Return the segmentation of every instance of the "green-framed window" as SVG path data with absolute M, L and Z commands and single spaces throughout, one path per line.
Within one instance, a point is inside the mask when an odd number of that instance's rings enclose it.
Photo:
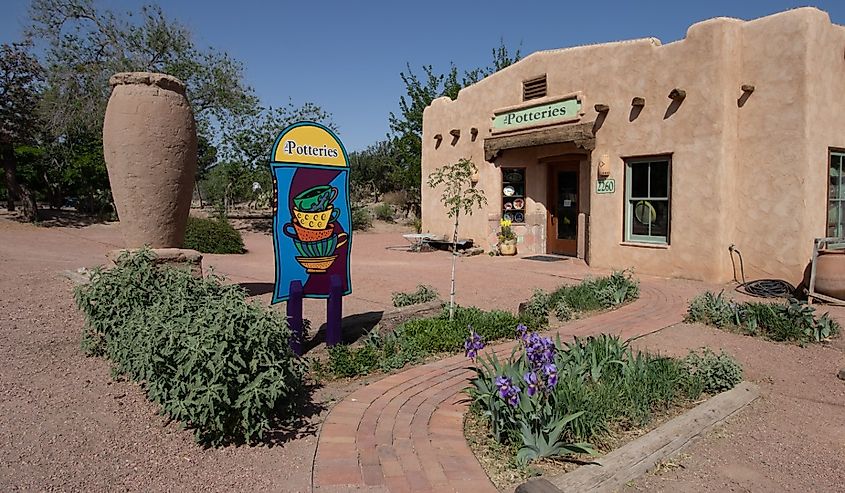
M 829 171 L 828 204 L 827 213 L 828 217 L 827 226 L 827 236 L 832 237 L 841 237 L 845 236 L 845 178 L 842 173 L 845 173 L 845 152 L 831 150 L 829 158 Z
M 671 162 L 670 157 L 657 157 L 653 158 L 642 158 L 626 160 L 625 195 L 625 241 L 661 244 L 669 244 L 670 220 Z

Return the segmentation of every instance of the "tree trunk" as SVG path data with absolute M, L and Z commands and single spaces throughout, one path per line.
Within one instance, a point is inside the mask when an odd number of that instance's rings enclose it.
M 15 174 L 16 172 L 16 159 L 12 145 L 5 143 L 0 143 L 0 158 L 3 163 L 5 175 L 5 179 L 7 194 L 7 210 L 11 212 L 15 211 L 15 200 L 19 198 L 19 191 Z
M 455 284 L 455 272 L 457 253 L 458 230 L 459 218 L 459 212 L 455 215 L 454 233 L 453 238 L 451 280 L 450 303 L 449 316 L 450 322 L 453 321 L 455 305 L 455 293 L 456 289 Z
M 22 200 L 23 214 L 28 221 L 33 222 L 37 219 L 37 205 L 33 193 L 17 181 L 16 174 L 17 162 L 13 147 L 10 142 L 0 143 L 0 160 L 2 160 L 5 174 L 8 198 L 7 201 L 7 208 L 10 212 L 15 210 L 14 198 Z
M 195 180 L 195 186 L 197 194 L 199 201 L 199 206 L 201 210 L 204 207 L 203 200 L 199 183 L 199 180 Z

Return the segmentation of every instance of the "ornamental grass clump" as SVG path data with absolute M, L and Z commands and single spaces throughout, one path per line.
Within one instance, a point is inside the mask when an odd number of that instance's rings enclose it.
M 268 429 L 295 414 L 295 400 L 302 392 L 306 366 L 289 348 L 290 331 L 283 316 L 247 301 L 245 291 L 237 285 L 224 285 L 218 277 L 196 278 L 185 270 L 155 266 L 152 252 L 146 250 L 122 255 L 113 269 L 94 271 L 88 285 L 81 286 L 75 291 L 76 302 L 85 315 L 87 324 L 83 331 L 83 347 L 89 355 L 105 355 L 112 363 L 116 371 L 141 384 L 149 398 L 161 406 L 162 413 L 194 430 L 197 441 L 209 445 L 258 441 Z
M 518 325 L 516 332 L 519 344 L 507 360 L 501 362 L 494 353 L 475 360 L 477 352 L 468 355 L 474 357 L 476 375 L 467 391 L 473 402 L 472 409 L 484 417 L 495 440 L 509 448 L 517 449 L 515 460 L 522 465 L 539 458 L 573 454 L 595 454 L 595 444 L 603 444 L 615 430 L 636 428 L 645 425 L 657 411 L 697 399 L 705 388 L 720 391 L 735 385 L 738 365 L 726 355 L 719 362 L 708 356 L 681 361 L 635 351 L 616 336 L 603 335 L 581 339 L 565 344 L 531 331 L 524 325 Z M 474 333 L 466 343 L 472 345 Z

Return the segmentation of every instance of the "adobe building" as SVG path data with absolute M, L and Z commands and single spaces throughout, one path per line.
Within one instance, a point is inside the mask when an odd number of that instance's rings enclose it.
M 423 183 L 435 168 L 468 157 L 479 167 L 476 186 L 486 192 L 487 208 L 461 220 L 461 235 L 488 249 L 495 248 L 500 217 L 513 219 L 520 254 L 554 253 L 579 257 L 598 268 L 634 268 L 637 273 L 721 282 L 733 279 L 730 244 L 742 251 L 747 278 L 782 278 L 797 285 L 811 256 L 814 237 L 843 236 L 845 189 L 838 181 L 845 157 L 845 26 L 833 25 L 825 12 L 812 8 L 801 8 L 750 21 L 719 17 L 690 26 L 685 39 L 664 45 L 652 38 L 537 52 L 461 91 L 456 100 L 437 98 L 424 112 L 422 160 Z M 423 231 L 450 236 L 452 225 L 439 201 L 440 192 L 422 185 Z

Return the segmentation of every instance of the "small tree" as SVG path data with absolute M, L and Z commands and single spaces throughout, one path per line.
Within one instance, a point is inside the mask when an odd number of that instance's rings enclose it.
M 475 209 L 487 204 L 483 191 L 475 188 L 472 183 L 472 178 L 478 171 L 474 163 L 470 160 L 464 158 L 455 163 L 438 168 L 428 176 L 428 187 L 435 188 L 443 184 L 444 188 L 441 197 L 441 202 L 447 210 L 447 216 L 454 219 L 454 231 L 453 235 L 450 304 L 449 314 L 451 322 L 454 316 L 455 294 L 455 268 L 456 264 L 459 218 L 461 212 L 467 215 L 472 215 Z

